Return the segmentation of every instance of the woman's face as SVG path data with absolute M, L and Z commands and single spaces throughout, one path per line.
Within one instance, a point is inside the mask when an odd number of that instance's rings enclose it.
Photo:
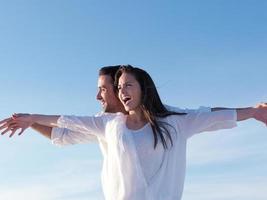
M 125 71 L 120 77 L 118 83 L 118 95 L 120 100 L 124 106 L 125 110 L 128 111 L 137 110 L 141 104 L 141 97 L 142 93 L 140 85 L 137 81 L 134 76 L 129 73 L 125 73 Z

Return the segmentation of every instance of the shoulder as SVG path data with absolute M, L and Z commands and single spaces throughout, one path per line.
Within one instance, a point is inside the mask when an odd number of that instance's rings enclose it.
M 98 113 L 98 117 L 101 117 L 105 120 L 109 121 L 120 118 L 124 118 L 125 116 L 125 114 L 120 112 L 114 113 L 103 112 L 99 114 Z
M 165 108 L 169 111 L 178 112 L 184 112 L 187 110 L 185 109 L 184 109 L 177 107 L 172 106 L 164 104 Z
M 167 122 L 169 124 L 173 124 L 171 125 L 177 124 L 177 120 L 178 121 L 185 117 L 187 114 L 183 114 L 185 115 L 170 115 L 162 118 L 158 118 L 159 121 Z
M 184 108 L 176 107 L 168 105 L 164 104 L 166 105 L 164 105 L 167 110 L 175 112 L 186 113 L 190 113 L 205 112 L 211 112 L 211 108 L 210 107 L 202 106 L 199 107 L 195 109 Z

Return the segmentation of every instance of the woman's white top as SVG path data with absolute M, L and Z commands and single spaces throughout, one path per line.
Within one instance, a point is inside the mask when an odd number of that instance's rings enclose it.
M 69 144 L 82 143 L 91 139 L 93 141 L 98 140 L 103 156 L 102 183 L 104 195 L 106 200 L 180 200 L 182 195 L 185 176 L 186 160 L 186 147 L 187 139 L 193 135 L 200 132 L 231 128 L 236 126 L 236 110 L 225 110 L 213 112 L 195 112 L 184 115 L 172 115 L 165 118 L 161 118 L 158 120 L 166 122 L 171 125 L 168 129 L 173 139 L 173 146 L 165 151 L 160 140 L 155 150 L 154 147 L 154 141 L 152 129 L 149 124 L 138 130 L 131 130 L 126 127 L 126 115 L 121 113 L 111 114 L 106 113 L 99 116 L 88 117 L 66 116 L 61 116 L 57 123 L 58 127 L 65 128 L 52 131 L 52 142 L 60 146 Z M 68 129 L 72 131 L 65 131 Z

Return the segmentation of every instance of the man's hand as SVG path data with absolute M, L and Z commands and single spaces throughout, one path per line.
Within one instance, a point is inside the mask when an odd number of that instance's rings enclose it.
M 21 135 L 26 129 L 32 125 L 31 115 L 29 114 L 13 114 L 12 117 L 5 119 L 1 121 L 0 122 L 0 130 L 2 131 L 1 134 L 3 135 L 10 131 L 11 131 L 9 137 L 11 137 L 15 134 L 17 130 L 21 129 L 18 135 Z
M 257 120 L 263 122 L 267 127 L 267 103 L 259 103 L 261 104 L 257 104 L 255 107 L 256 110 L 254 114 L 254 118 Z

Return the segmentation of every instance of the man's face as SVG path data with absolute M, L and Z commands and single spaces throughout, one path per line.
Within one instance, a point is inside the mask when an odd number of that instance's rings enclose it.
M 111 112 L 111 113 L 115 112 L 119 112 L 121 111 L 122 105 L 120 101 L 117 97 L 114 91 L 113 86 L 113 82 L 111 76 L 107 75 L 100 75 L 98 79 L 98 92 L 96 98 L 100 101 L 104 112 Z

